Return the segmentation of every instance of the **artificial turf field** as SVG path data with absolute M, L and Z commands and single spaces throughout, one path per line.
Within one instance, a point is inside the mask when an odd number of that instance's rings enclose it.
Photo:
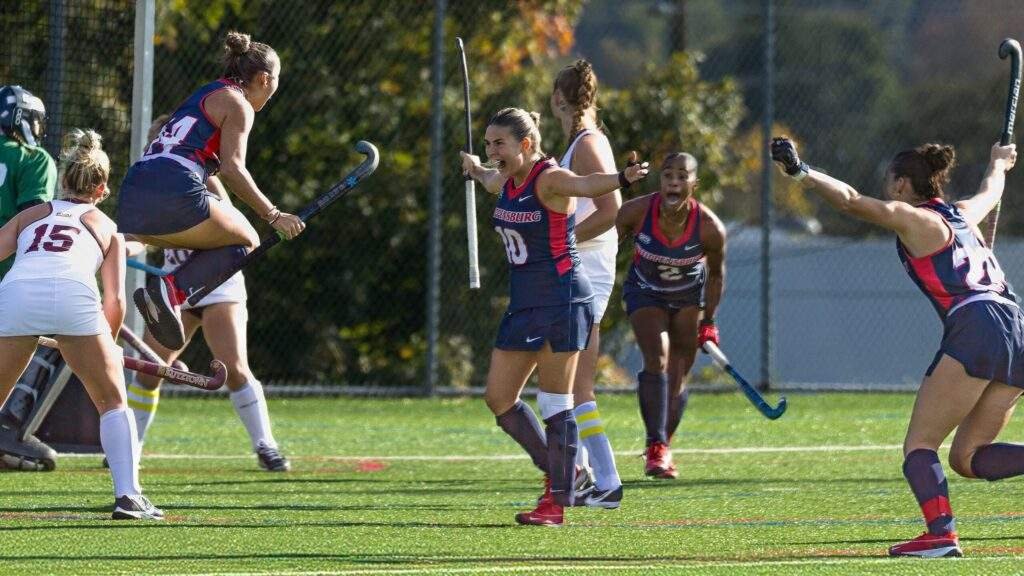
M 112 499 L 110 478 L 97 457 L 62 457 L 53 473 L 0 473 L 0 561 L 4 574 L 193 574 L 197 573 L 394 574 L 928 574 L 1024 574 L 1024 483 L 1013 480 L 994 483 L 950 477 L 950 492 L 966 557 L 959 559 L 891 559 L 883 557 L 888 544 L 918 535 L 923 527 L 916 504 L 901 475 L 899 449 L 913 397 L 905 394 L 847 394 L 791 395 L 789 411 L 777 422 L 764 420 L 740 395 L 693 395 L 674 448 L 681 475 L 677 481 L 649 480 L 642 476 L 642 428 L 632 396 L 602 397 L 602 413 L 616 451 L 626 493 L 620 510 L 569 508 L 563 528 L 516 527 L 513 513 L 530 508 L 541 491 L 541 478 L 517 448 L 494 424 L 481 399 L 385 400 L 318 398 L 270 400 L 276 436 L 294 466 L 289 474 L 259 472 L 243 431 L 227 399 L 164 398 L 144 450 L 142 482 L 147 495 L 168 514 L 165 522 L 132 523 L 108 521 Z M 1014 420 L 1002 438 L 1024 439 L 1024 426 Z

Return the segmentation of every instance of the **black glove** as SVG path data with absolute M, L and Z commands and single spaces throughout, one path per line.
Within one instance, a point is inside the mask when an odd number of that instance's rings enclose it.
M 795 145 L 791 140 L 786 137 L 777 137 L 772 140 L 770 147 L 771 156 L 772 160 L 779 163 L 787 174 L 797 180 L 799 180 L 806 176 L 809 171 L 808 165 L 799 158 Z

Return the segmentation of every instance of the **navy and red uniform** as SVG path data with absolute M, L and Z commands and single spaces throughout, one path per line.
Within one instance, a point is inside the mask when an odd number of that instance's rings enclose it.
M 693 306 L 703 306 L 704 289 L 707 277 L 704 248 L 701 239 L 702 205 L 692 197 L 688 199 L 689 211 L 682 236 L 672 242 L 661 232 L 658 222 L 662 195 L 653 193 L 641 226 L 634 238 L 634 258 L 625 281 L 623 295 L 628 315 L 643 307 L 659 307 L 672 314 L 683 308 Z
M 205 85 L 192 94 L 172 115 L 162 128 L 157 138 L 149 144 L 142 157 L 130 167 L 120 188 L 118 202 L 118 228 L 120 232 L 150 235 L 168 234 L 185 230 L 209 218 L 209 199 L 211 195 L 206 187 L 206 178 L 219 170 L 220 129 L 206 114 L 204 103 L 208 96 L 222 90 L 241 90 L 240 86 L 231 80 L 222 78 Z
M 918 206 L 940 214 L 953 232 L 946 246 L 932 254 L 920 257 L 912 257 L 897 238 L 897 252 L 910 277 L 930 300 L 943 322 L 944 332 L 940 348 L 926 374 L 931 374 L 943 354 L 948 355 L 961 363 L 970 376 L 992 380 L 1024 388 L 1024 320 L 1012 289 L 992 252 L 978 236 L 956 207 L 936 198 Z
M 537 351 L 548 341 L 554 352 L 580 351 L 587 347 L 593 322 L 592 291 L 590 284 L 580 268 L 574 233 L 575 215 L 552 211 L 541 201 L 536 191 L 536 179 L 544 171 L 558 165 L 552 160 L 544 159 L 535 163 L 522 185 L 516 188 L 511 178 L 506 182 L 500 194 L 492 218 L 492 222 L 505 247 L 510 267 L 510 303 L 499 328 L 495 347 L 504 350 Z

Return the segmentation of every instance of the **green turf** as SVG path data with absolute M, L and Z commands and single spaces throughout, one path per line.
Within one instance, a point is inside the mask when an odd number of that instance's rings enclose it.
M 1019 572 L 1024 551 L 1024 508 L 1019 481 L 992 483 L 951 478 L 950 487 L 966 557 L 958 560 L 892 560 L 881 557 L 888 544 L 921 532 L 919 513 L 900 471 L 900 444 L 912 401 L 910 395 L 792 395 L 788 414 L 775 423 L 763 419 L 738 395 L 695 395 L 675 445 L 682 474 L 678 482 L 645 480 L 642 475 L 642 430 L 632 397 L 602 398 L 602 412 L 616 450 L 627 497 L 618 511 L 571 509 L 561 530 L 513 526 L 513 513 L 530 507 L 540 492 L 540 478 L 525 459 L 503 461 L 376 459 L 387 456 L 516 455 L 519 449 L 498 429 L 480 399 L 431 400 L 293 399 L 270 402 L 277 436 L 294 465 L 291 474 L 258 472 L 244 433 L 227 400 L 164 399 L 146 447 L 142 480 L 147 494 L 169 514 L 165 523 L 116 523 L 107 519 L 112 500 L 109 476 L 96 458 L 62 458 L 56 473 L 0 473 L 0 562 L 6 574 L 220 573 L 445 574 L 653 574 L 1005 574 Z M 866 450 L 820 451 L 684 452 L 688 449 L 823 446 L 882 446 Z M 1014 421 L 1004 438 L 1024 438 L 1024 427 Z M 207 455 L 200 459 L 168 459 L 166 455 Z

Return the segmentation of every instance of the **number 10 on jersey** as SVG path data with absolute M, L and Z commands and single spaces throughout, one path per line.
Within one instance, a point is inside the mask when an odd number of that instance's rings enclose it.
M 501 227 L 495 227 L 503 242 L 508 260 L 512 265 L 519 265 L 523 264 L 527 261 L 528 257 L 527 245 L 522 235 L 515 230 Z

